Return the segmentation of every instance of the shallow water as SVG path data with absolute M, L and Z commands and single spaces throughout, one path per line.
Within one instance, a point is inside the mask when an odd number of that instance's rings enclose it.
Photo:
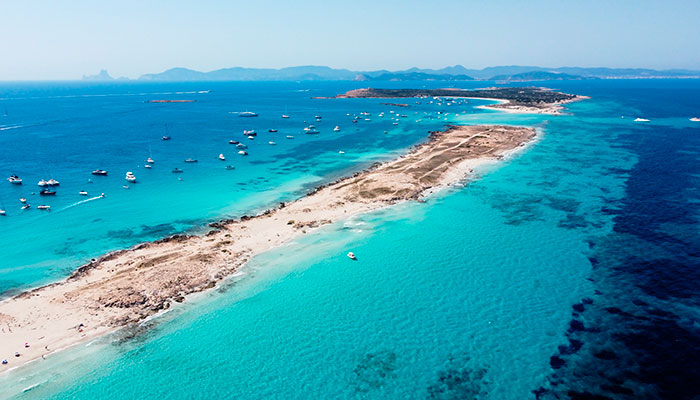
M 543 128 L 544 134 L 536 144 L 514 158 L 479 171 L 480 179 L 422 202 L 405 204 L 331 225 L 288 245 L 257 257 L 228 286 L 204 295 L 146 324 L 133 338 L 108 338 L 89 347 L 80 346 L 0 378 L 7 392 L 21 398 L 470 398 L 493 399 L 554 398 L 693 398 L 692 376 L 698 349 L 696 280 L 697 194 L 699 127 L 687 120 L 700 109 L 700 84 L 690 81 L 556 82 L 563 90 L 593 96 L 592 100 L 570 105 L 571 116 L 510 115 L 462 107 L 468 114 L 450 117 L 448 122 L 524 124 Z M 312 185 L 414 144 L 443 121 L 408 119 L 387 135 L 375 116 L 357 131 L 345 128 L 338 136 L 326 131 L 316 139 L 297 134 L 289 148 L 261 146 L 244 161 L 236 162 L 235 178 L 245 183 L 225 191 L 231 178 L 215 159 L 205 161 L 203 154 L 215 155 L 233 131 L 238 137 L 244 123 L 227 115 L 221 117 L 221 132 L 187 136 L 189 144 L 177 143 L 176 122 L 170 122 L 175 148 L 156 155 L 156 141 L 151 144 L 157 167 L 163 158 L 173 165 L 194 151 L 201 162 L 176 182 L 165 170 L 151 182 L 147 171 L 136 171 L 146 181 L 120 192 L 121 174 L 102 184 L 115 194 L 72 210 L 72 221 L 96 217 L 101 221 L 57 228 L 70 213 L 12 217 L 12 243 L 32 231 L 23 224 L 57 225 L 50 235 L 35 235 L 45 242 L 27 244 L 37 262 L 25 263 L 19 249 L 4 273 L 7 291 L 60 276 L 79 261 L 105 250 L 187 229 L 194 229 L 223 214 L 236 215 L 296 195 Z M 318 103 L 278 83 L 249 87 L 254 106 L 227 106 L 233 88 L 189 127 L 210 123 L 212 114 L 249 109 L 262 113 L 255 127 L 267 124 L 262 111 L 284 92 L 292 97 L 285 110 L 304 106 L 307 114 L 323 113 L 325 127 L 341 124 L 349 107 L 372 112 L 387 108 L 372 100 Z M 153 123 L 155 139 L 162 134 L 163 120 L 176 120 L 176 108 L 162 107 L 163 116 Z M 315 92 L 326 94 L 347 90 L 347 84 L 317 83 Z M 62 256 L 33 251 L 61 241 L 68 242 Z M 118 141 L 141 142 L 147 157 L 147 142 L 136 134 Z M 125 218 L 99 217 L 119 206 Z M 415 106 L 410 111 L 437 111 L 432 105 Z M 354 263 L 343 255 L 351 249 L 360 259 Z M 108 167 L 115 171 L 128 166 L 112 160 Z M 631 122 L 637 115 L 653 120 L 646 124 Z M 272 115 L 286 112 L 278 102 Z M 352 157 L 336 157 L 339 147 Z M 134 155 L 133 147 L 119 150 Z

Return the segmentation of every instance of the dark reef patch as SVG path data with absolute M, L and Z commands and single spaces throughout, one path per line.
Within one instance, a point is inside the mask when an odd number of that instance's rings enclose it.
M 356 391 L 361 392 L 366 392 L 380 387 L 389 379 L 394 378 L 397 365 L 397 357 L 395 353 L 387 350 L 380 351 L 366 354 L 354 369 Z
M 438 372 L 437 380 L 427 388 L 427 397 L 430 399 L 447 400 L 468 399 L 484 399 L 488 394 L 489 383 L 487 379 L 487 369 L 479 366 L 473 366 L 469 357 L 463 357 L 459 358 L 451 358 L 444 369 Z

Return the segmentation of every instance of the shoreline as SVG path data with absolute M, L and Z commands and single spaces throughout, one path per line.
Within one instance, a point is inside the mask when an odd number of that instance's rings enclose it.
M 318 227 L 406 201 L 417 200 L 460 182 L 477 167 L 503 159 L 535 141 L 539 135 L 534 128 L 493 125 L 460 126 L 450 125 L 446 131 L 431 132 L 427 140 L 411 148 L 407 153 L 387 162 L 374 164 L 364 170 L 317 187 L 299 199 L 265 211 L 255 216 L 243 216 L 237 219 L 225 219 L 209 224 L 213 230 L 201 235 L 174 235 L 157 241 L 142 243 L 125 250 L 114 251 L 78 268 L 66 279 L 27 291 L 0 302 L 0 359 L 8 359 L 8 365 L 0 365 L 0 374 L 48 355 L 94 339 L 161 314 L 173 304 L 185 301 L 187 296 L 216 288 L 217 284 L 239 272 L 242 266 L 253 256 L 289 242 Z M 14 357 L 15 352 L 22 354 L 19 358 Z

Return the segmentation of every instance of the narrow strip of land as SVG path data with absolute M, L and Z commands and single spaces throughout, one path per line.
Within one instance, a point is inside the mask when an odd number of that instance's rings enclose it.
M 537 135 L 532 128 L 504 126 L 451 126 L 445 131 L 431 133 L 427 141 L 415 147 L 406 155 L 318 188 L 299 200 L 285 204 L 256 216 L 211 223 L 213 230 L 202 236 L 176 235 L 159 241 L 140 244 L 130 249 L 110 253 L 80 268 L 65 280 L 29 291 L 0 302 L 0 359 L 8 359 L 8 364 L 0 366 L 1 371 L 140 321 L 170 307 L 173 302 L 181 302 L 190 294 L 210 289 L 235 272 L 252 256 L 289 241 L 317 227 L 399 202 L 418 199 L 428 191 L 459 182 L 478 165 L 496 160 L 528 143 Z

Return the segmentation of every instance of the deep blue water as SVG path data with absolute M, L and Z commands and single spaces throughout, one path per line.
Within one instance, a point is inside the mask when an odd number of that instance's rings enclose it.
M 338 223 L 254 259 L 243 274 L 215 292 L 201 296 L 137 328 L 55 356 L 0 377 L 7 394 L 23 398 L 265 398 L 692 399 L 698 396 L 700 337 L 698 326 L 700 273 L 698 267 L 700 124 L 688 120 L 700 113 L 700 82 L 675 80 L 597 81 L 547 83 L 568 92 L 592 96 L 591 100 L 570 105 L 570 116 L 509 115 L 472 108 L 484 102 L 445 106 L 413 104 L 397 127 L 376 113 L 392 109 L 374 100 L 315 100 L 311 96 L 332 95 L 360 85 L 353 83 L 84 84 L 2 84 L 0 106 L 7 106 L 8 116 L 0 120 L 0 133 L 0 171 L 25 177 L 23 188 L 0 185 L 0 197 L 8 210 L 0 240 L 7 244 L 0 268 L 0 290 L 10 292 L 62 277 L 81 263 L 102 252 L 186 230 L 196 230 L 212 219 L 255 211 L 278 201 L 297 197 L 317 184 L 385 158 L 425 138 L 427 132 L 446 123 L 500 123 L 538 126 L 544 136 L 524 153 L 480 172 L 480 179 L 418 204 L 406 204 Z M 62 182 L 51 213 L 19 212 L 17 198 L 36 190 L 35 182 L 50 175 Z M 245 159 L 226 148 L 228 139 L 247 140 L 239 133 L 252 127 L 260 132 Z M 197 103 L 157 105 L 142 102 L 152 98 L 197 98 Z M 318 138 L 299 133 L 318 113 L 323 115 Z M 82 188 L 108 197 L 61 210 L 81 200 L 76 192 Z M 88 185 L 89 171 L 98 167 L 110 170 L 109 178 Z M 121 188 L 125 170 L 133 169 L 140 181 L 128 190 Z M 348 119 L 361 111 L 372 112 L 371 120 L 353 124 Z M 261 113 L 253 122 L 228 112 L 249 110 Z M 156 164 L 151 172 L 141 168 L 149 147 Z M 343 255 L 350 247 L 362 260 L 349 266 Z M 381 86 L 441 86 L 437 83 L 386 83 Z M 186 169 L 181 182 L 168 171 L 176 165 Z M 201 160 L 195 167 L 181 163 L 186 156 Z M 174 140 L 160 142 L 166 124 Z M 451 112 L 447 120 L 436 120 L 438 110 Z M 224 164 L 215 157 L 224 151 L 228 159 Z M 650 123 L 634 123 L 636 117 L 650 118 Z M 230 159 L 236 170 L 224 170 Z

